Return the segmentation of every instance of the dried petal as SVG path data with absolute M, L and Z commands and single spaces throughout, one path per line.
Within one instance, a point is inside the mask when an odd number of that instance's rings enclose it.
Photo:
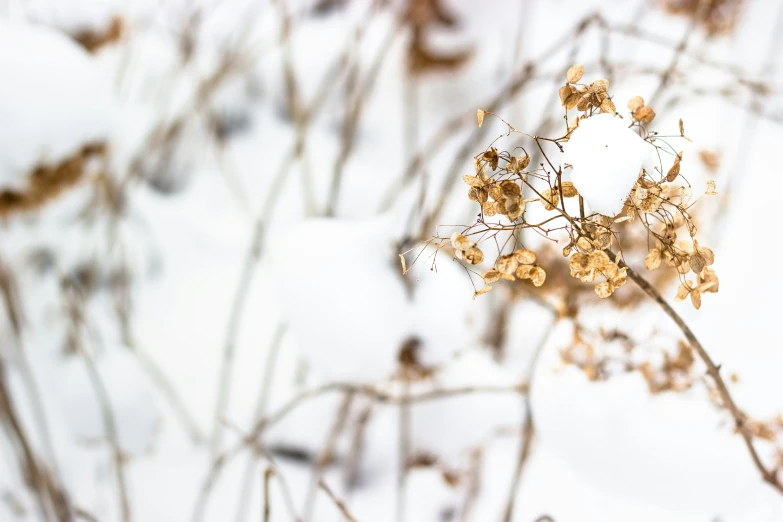
M 692 254 L 689 258 L 689 264 L 692 271 L 697 275 L 701 273 L 706 266 L 706 261 L 702 255 L 698 254 Z
M 584 65 L 574 65 L 568 69 L 566 74 L 566 78 L 569 83 L 576 83 L 582 78 L 584 70 Z
M 578 271 L 585 271 L 588 267 L 589 259 L 587 254 L 580 253 L 576 253 L 570 258 L 569 265 L 571 270 Z
M 522 280 L 530 278 L 535 267 L 531 265 L 520 265 L 517 269 L 515 274 L 518 279 Z
M 692 195 L 692 188 L 689 186 L 683 186 L 681 192 L 680 197 L 682 206 L 683 205 L 688 205 L 691 199 Z
M 479 109 L 477 111 L 477 119 L 478 127 L 481 127 L 483 123 L 485 113 L 483 110 Z
M 702 290 L 703 292 L 705 291 L 713 293 L 717 293 L 719 289 L 719 280 L 714 270 L 706 267 L 699 277 L 700 287 L 703 285 L 711 285 Z
M 485 189 L 474 187 L 469 188 L 468 196 L 471 201 L 478 202 L 482 204 L 488 202 L 488 193 Z
M 485 151 L 482 156 L 484 160 L 488 162 L 493 171 L 497 169 L 499 158 L 498 152 L 495 147 L 491 147 L 490 151 Z
M 638 121 L 645 123 L 651 122 L 655 117 L 655 113 L 651 107 L 645 105 L 633 111 L 633 118 Z
M 585 236 L 581 236 L 577 241 L 577 247 L 582 250 L 586 252 L 590 252 L 594 250 L 593 243 Z
M 566 181 L 562 183 L 562 193 L 565 198 L 569 198 L 578 196 L 578 192 L 573 183 L 574 182 Z
M 541 287 L 544 283 L 546 278 L 546 273 L 541 267 L 536 266 L 532 270 L 530 274 L 530 278 L 533 285 L 537 287 Z
M 462 251 L 466 250 L 472 246 L 472 242 L 465 236 L 456 232 L 451 235 L 451 243 L 454 249 Z
M 566 100 L 564 103 L 565 108 L 568 110 L 572 109 L 578 105 L 583 98 L 581 94 L 576 93 L 572 93 Z M 578 120 L 576 120 L 576 125 L 578 125 Z M 583 110 L 585 109 L 580 109 Z
M 602 250 L 606 250 L 612 246 L 612 234 L 607 231 L 604 231 L 596 236 L 595 240 L 593 240 L 592 245 L 597 249 Z
M 530 161 L 530 157 L 526 154 L 525 155 L 512 157 L 507 168 L 516 174 L 522 171 L 529 165 Z
M 595 286 L 595 291 L 599 298 L 607 298 L 611 296 L 614 290 L 613 286 L 610 281 L 605 281 Z
M 618 265 L 614 263 L 610 263 L 610 264 L 605 266 L 601 271 L 602 275 L 608 279 L 608 280 L 612 280 L 618 273 L 619 269 Z
M 517 260 L 514 255 L 503 255 L 498 258 L 497 263 L 497 268 L 500 273 L 507 274 L 513 274 L 516 270 L 519 264 Z
M 681 117 L 679 120 L 679 127 L 680 135 L 683 136 L 684 134 L 684 125 L 683 120 Z
M 492 289 L 492 286 L 488 285 L 474 292 L 473 299 L 475 299 L 479 296 L 484 294 L 488 292 Z
M 699 309 L 701 305 L 701 292 L 697 289 L 693 289 L 695 290 L 692 290 L 690 295 L 692 304 L 693 304 L 694 308 Z
M 627 281 L 627 273 L 628 267 L 621 268 L 618 272 L 611 280 L 615 290 L 625 285 Z
M 467 184 L 472 187 L 479 188 L 483 187 L 487 183 L 478 176 L 464 175 L 462 180 Z
M 569 98 L 573 94 L 570 85 L 565 85 L 559 89 L 558 93 L 561 101 L 561 105 L 565 107 Z
M 639 96 L 635 96 L 629 100 L 627 105 L 629 109 L 633 112 L 634 112 L 638 109 L 644 106 L 644 99 Z
M 685 283 L 691 283 L 688 281 L 682 284 L 678 288 L 677 293 L 675 297 L 675 301 L 678 302 L 682 301 L 687 298 L 691 291 L 691 288 Z
M 694 247 L 697 252 L 705 259 L 706 266 L 711 266 L 714 262 L 714 254 L 712 250 L 706 247 L 702 247 L 694 240 Z
M 514 257 L 519 264 L 524 265 L 532 265 L 536 263 L 537 257 L 535 253 L 531 251 L 524 249 L 518 249 L 513 253 Z
M 716 190 L 715 192 L 716 186 L 715 181 L 713 180 L 708 180 L 706 186 L 707 184 L 707 188 L 705 194 L 711 196 L 717 195 Z
M 676 179 L 680 172 L 681 152 L 675 158 L 673 165 L 668 172 L 666 178 L 667 182 L 672 182 Z
M 471 264 L 476 265 L 481 263 L 484 259 L 484 255 L 482 251 L 478 247 L 474 245 L 468 249 L 464 253 L 464 259 Z
M 607 253 L 603 251 L 594 251 L 587 255 L 588 259 L 587 264 L 588 268 L 592 268 L 600 270 L 602 269 L 611 263 L 611 261 Z
M 505 213 L 508 218 L 513 221 L 519 218 L 524 211 L 525 207 L 524 201 L 519 197 L 510 197 L 505 200 L 504 209 L 505 207 Z
M 591 269 L 586 271 L 579 274 L 578 276 L 581 281 L 585 283 L 592 283 L 596 279 L 597 275 L 597 271 L 595 269 Z
M 615 105 L 609 98 L 605 98 L 601 103 L 599 108 L 602 113 L 616 114 L 616 109 Z
M 491 269 L 486 271 L 481 274 L 482 279 L 484 280 L 486 284 L 490 284 L 495 282 L 499 280 L 501 275 L 499 271 L 494 269 Z
M 541 200 L 542 204 L 546 210 L 552 210 L 558 205 L 559 201 L 559 196 L 557 192 L 551 189 L 546 189 L 542 194 L 542 198 Z
M 660 267 L 662 260 L 661 252 L 658 248 L 654 248 L 649 252 L 645 258 L 645 265 L 648 270 L 655 270 Z
M 482 210 L 485 217 L 490 217 L 495 216 L 498 212 L 498 206 L 497 202 L 493 201 L 489 201 L 482 205 Z
M 500 183 L 500 187 L 503 196 L 508 197 L 521 197 L 521 188 L 513 181 L 509 180 L 505 180 Z

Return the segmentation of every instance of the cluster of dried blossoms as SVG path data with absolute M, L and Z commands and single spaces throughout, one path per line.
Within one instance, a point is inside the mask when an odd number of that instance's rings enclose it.
M 497 253 L 492 266 L 479 274 L 486 286 L 476 290 L 475 296 L 488 292 L 498 280 L 529 280 L 536 286 L 543 285 L 547 273 L 537 263 L 535 254 L 521 246 L 519 232 L 530 228 L 551 240 L 554 230 L 567 235 L 563 256 L 570 257 L 570 275 L 585 283 L 594 283 L 595 293 L 601 298 L 608 298 L 627 281 L 621 231 L 627 230 L 631 223 L 638 223 L 646 232 L 649 252 L 644 263 L 649 270 L 656 270 L 664 266 L 676 271 L 681 283 L 676 300 L 690 299 L 696 308 L 700 307 L 702 294 L 718 291 L 718 279 L 713 269 L 714 253 L 695 240 L 696 228 L 689 210 L 692 204 L 693 187 L 680 176 L 682 155 L 657 133 L 645 128 L 655 117 L 655 112 L 638 95 L 627 103 L 629 127 L 654 148 L 659 158 L 672 157 L 671 167 L 665 171 L 662 163 L 649 171 L 643 167 L 620 213 L 615 216 L 585 213 L 584 201 L 572 182 L 562 180 L 563 167 L 551 160 L 542 144 L 552 144 L 562 153 L 572 133 L 585 119 L 601 113 L 609 113 L 621 118 L 608 94 L 608 80 L 597 80 L 588 84 L 580 83 L 584 67 L 577 65 L 568 70 L 565 84 L 559 91 L 561 103 L 566 112 L 566 133 L 558 138 L 545 138 L 522 133 L 498 117 L 509 128 L 488 149 L 474 158 L 475 174 L 465 175 L 462 180 L 469 186 L 468 198 L 480 205 L 481 211 L 476 222 L 448 238 L 437 237 L 442 246 L 449 240 L 456 259 L 460 260 L 468 271 L 478 275 L 470 267 L 484 263 L 485 255 L 479 244 L 492 240 Z M 537 165 L 531 161 L 531 154 L 521 145 L 522 155 L 499 150 L 494 145 L 499 139 L 511 135 L 523 135 L 534 143 L 541 160 Z M 526 211 L 532 202 L 539 204 L 553 216 L 537 223 L 529 222 Z M 567 211 L 565 200 L 578 197 L 579 211 Z M 715 182 L 709 181 L 704 195 L 715 195 Z M 678 232 L 687 227 L 688 240 L 678 241 Z M 487 114 L 495 114 L 479 110 L 477 116 L 479 127 Z M 678 137 L 689 141 L 680 120 Z M 502 244 L 497 239 L 502 232 L 510 237 Z M 569 109 L 575 109 L 580 113 L 569 118 Z M 694 280 L 686 279 L 691 272 Z

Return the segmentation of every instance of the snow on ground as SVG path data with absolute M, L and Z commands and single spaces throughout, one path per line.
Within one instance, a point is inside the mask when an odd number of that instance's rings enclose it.
M 0 67 L 4 78 L 0 85 L 0 119 L 5 123 L 0 130 L 0 147 L 4 151 L 0 160 L 0 184 L 4 188 L 24 189 L 26 174 L 37 165 L 56 164 L 76 153 L 86 144 L 105 142 L 111 133 L 114 114 L 113 95 L 107 78 L 101 76 L 93 58 L 65 35 L 48 27 L 4 21 L 0 21 Z

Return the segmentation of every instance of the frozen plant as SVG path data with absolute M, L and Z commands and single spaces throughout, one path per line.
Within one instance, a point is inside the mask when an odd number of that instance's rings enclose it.
M 567 72 L 567 83 L 559 91 L 562 106 L 566 109 L 566 127 L 562 136 L 549 138 L 526 134 L 501 119 L 509 129 L 474 159 L 475 173 L 462 177 L 469 187 L 468 198 L 480 204 L 481 210 L 475 223 L 446 237 L 432 238 L 438 247 L 450 249 L 467 271 L 480 276 L 486 286 L 475 291 L 476 296 L 487 293 L 497 281 L 529 280 L 536 287 L 543 286 L 547 271 L 538 264 L 536 254 L 522 246 L 520 231 L 530 229 L 550 239 L 558 233 L 564 240 L 563 256 L 570 258 L 570 275 L 586 283 L 595 284 L 595 294 L 606 299 L 626 283 L 628 270 L 623 254 L 623 238 L 630 235 L 630 224 L 637 224 L 645 231 L 650 247 L 644 264 L 650 271 L 665 266 L 677 272 L 681 282 L 676 299 L 682 300 L 689 297 L 694 307 L 700 308 L 702 294 L 718 292 L 718 279 L 713 269 L 714 253 L 696 240 L 697 229 L 690 211 L 693 202 L 693 187 L 680 173 L 682 154 L 667 140 L 673 137 L 688 140 L 681 119 L 678 134 L 664 137 L 646 127 L 656 116 L 638 95 L 629 101 L 627 118 L 620 115 L 608 95 L 608 80 L 597 80 L 589 84 L 580 83 L 584 67 L 575 65 Z M 527 136 L 538 148 L 547 162 L 531 166 L 531 156 L 524 146 L 517 147 L 522 151 L 500 151 L 494 146 L 499 139 L 511 135 Z M 545 220 L 527 219 L 530 205 L 539 205 L 550 214 Z M 478 273 L 474 268 L 485 263 L 485 244 L 497 251 L 491 266 Z M 541 142 L 553 143 L 563 156 L 559 162 L 549 157 Z M 716 195 L 714 182 L 709 181 L 703 195 Z M 479 126 L 486 115 L 497 116 L 479 109 L 477 114 Z M 569 121 L 567 110 L 573 107 L 581 113 Z M 677 241 L 682 229 L 686 229 L 687 239 Z M 664 171 L 664 158 L 671 158 L 671 165 Z
M 757 452 L 753 440 L 759 436 L 752 420 L 735 404 L 717 365 L 681 317 L 643 276 L 626 263 L 622 246 L 629 245 L 635 228 L 646 234 L 648 251 L 643 263 L 650 272 L 666 267 L 681 279 L 675 301 L 687 299 L 698 309 L 704 294 L 718 292 L 719 281 L 712 267 L 716 255 L 696 239 L 697 228 L 691 213 L 694 189 L 681 172 L 683 154 L 670 143 L 671 138 L 688 140 L 681 118 L 677 134 L 663 135 L 646 127 L 655 119 L 655 111 L 638 95 L 627 102 L 628 113 L 620 115 L 608 93 L 609 81 L 604 79 L 582 84 L 583 66 L 575 65 L 566 72 L 566 84 L 558 91 L 566 123 L 561 136 L 545 137 L 524 133 L 490 111 L 477 110 L 477 122 L 480 127 L 487 115 L 498 118 L 508 129 L 473 159 L 475 172 L 464 176 L 469 199 L 481 206 L 476 221 L 443 238 L 439 233 L 426 243 L 448 252 L 461 264 L 472 280 L 477 275 L 486 286 L 474 290 L 474 298 L 491 291 L 493 283 L 529 280 L 536 288 L 545 285 L 547 273 L 536 253 L 524 246 L 522 232 L 529 229 L 545 238 L 563 244 L 562 255 L 569 259 L 570 276 L 593 285 L 598 298 L 609 298 L 630 279 L 675 322 L 687 341 L 682 366 L 688 367 L 691 348 L 703 362 L 714 385 L 720 406 L 730 413 L 762 478 L 781 493 L 780 468 L 764 464 Z M 534 165 L 530 152 L 522 144 L 509 151 L 497 150 L 499 140 L 511 136 L 534 144 L 543 161 Z M 710 180 L 701 194 L 715 196 L 715 182 Z M 400 255 L 404 273 L 408 270 L 404 254 Z M 569 119 L 569 110 L 576 108 L 578 115 Z M 552 158 L 555 147 L 562 157 Z M 678 235 L 688 238 L 678 241 Z

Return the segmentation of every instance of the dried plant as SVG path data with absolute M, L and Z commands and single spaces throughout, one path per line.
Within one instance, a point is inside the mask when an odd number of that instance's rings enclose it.
M 553 143 L 562 154 L 582 123 L 603 113 L 615 115 L 617 110 L 608 95 L 608 80 L 600 79 L 588 84 L 579 83 L 583 73 L 583 66 L 574 66 L 567 71 L 567 82 L 559 91 L 561 104 L 566 110 L 576 108 L 580 113 L 569 122 L 566 111 L 567 128 L 562 136 L 554 138 L 533 136 L 518 130 L 503 120 L 509 129 L 502 137 L 520 134 L 532 140 L 546 160 L 546 165 L 531 166 L 531 155 L 523 146 L 521 155 L 497 149 L 494 144 L 474 158 L 475 174 L 465 175 L 462 180 L 469 186 L 468 197 L 482 207 L 476 223 L 446 238 L 436 237 L 441 247 L 450 246 L 454 256 L 469 271 L 486 260 L 481 244 L 494 243 L 497 253 L 492 267 L 479 274 L 486 286 L 476 290 L 476 296 L 486 293 L 501 279 L 509 281 L 528 280 L 538 288 L 545 283 L 547 272 L 538 264 L 535 252 L 521 248 L 520 231 L 530 229 L 547 238 L 565 237 L 567 243 L 562 250 L 563 257 L 568 257 L 571 276 L 585 283 L 595 283 L 594 289 L 599 298 L 608 298 L 628 280 L 622 251 L 624 239 L 630 232 L 622 223 L 638 223 L 646 235 L 650 248 L 645 260 L 646 269 L 655 270 L 664 267 L 676 271 L 681 281 L 676 300 L 689 297 L 696 308 L 700 307 L 702 294 L 718 292 L 718 279 L 713 269 L 714 253 L 696 240 L 697 228 L 691 214 L 693 187 L 680 173 L 682 155 L 667 141 L 673 137 L 687 140 L 681 119 L 678 134 L 666 137 L 646 128 L 656 114 L 638 95 L 628 102 L 630 126 L 659 158 L 659 164 L 651 168 L 641 167 L 632 189 L 626 196 L 621 212 L 616 215 L 585 212 L 585 200 L 573 182 L 563 180 L 563 175 L 573 166 L 566 162 L 552 162 L 541 143 Z M 551 216 L 542 221 L 530 222 L 526 211 L 531 204 L 540 204 Z M 709 181 L 703 195 L 716 195 L 714 182 Z M 480 127 L 485 117 L 494 113 L 478 110 L 477 120 Z M 664 172 L 663 157 L 673 157 L 671 166 Z M 504 232 L 509 238 L 501 245 L 497 239 Z M 568 199 L 579 201 L 577 206 L 565 207 Z M 687 229 L 688 240 L 676 240 Z M 597 203 L 603 195 L 591 195 Z
M 503 280 L 510 282 L 529 280 L 535 288 L 544 286 L 547 274 L 536 253 L 522 246 L 521 232 L 528 229 L 551 241 L 565 243 L 561 254 L 569 260 L 570 277 L 592 285 L 599 299 L 610 298 L 630 279 L 676 323 L 685 337 L 674 354 L 664 353 L 661 365 L 606 358 L 598 355 L 584 335 L 584 328 L 577 322 L 572 345 L 561 353 L 565 362 L 580 366 L 592 380 L 608 378 L 610 366 L 641 373 L 652 393 L 687 390 L 697 378 L 693 371 L 694 351 L 708 370 L 714 403 L 731 415 L 762 478 L 781 493 L 780 467 L 763 464 L 756 450 L 753 439 L 775 440 L 775 424 L 752 420 L 735 404 L 719 368 L 684 321 L 649 282 L 626 263 L 623 251 L 626 238 L 633 237 L 632 226 L 644 234 L 648 246 L 644 264 L 649 271 L 669 270 L 681 281 L 674 301 L 689 299 L 697 310 L 705 293 L 717 293 L 720 283 L 713 267 L 716 258 L 712 250 L 699 244 L 692 211 L 694 189 L 681 172 L 683 154 L 669 142 L 674 139 L 688 140 L 681 118 L 678 131 L 667 136 L 647 128 L 655 118 L 655 111 L 638 95 L 627 102 L 628 113 L 619 115 L 604 78 L 583 84 L 584 66 L 576 65 L 567 70 L 565 84 L 559 90 L 559 98 L 565 113 L 565 128 L 559 137 L 545 137 L 524 133 L 490 111 L 477 110 L 477 124 L 481 128 L 487 115 L 499 119 L 508 129 L 473 160 L 475 173 L 463 176 L 470 200 L 481 206 L 476 221 L 447 237 L 435 236 L 425 244 L 438 246 L 434 255 L 447 249 L 472 278 L 477 274 L 486 286 L 474 290 L 474 298 L 491 291 L 493 284 Z M 522 146 L 507 152 L 495 147 L 501 139 L 513 135 L 531 140 L 544 161 L 532 165 L 531 152 Z M 657 164 L 646 162 L 643 154 L 637 157 L 622 147 L 635 147 L 635 139 L 656 153 Z M 635 348 L 628 337 L 617 331 L 611 337 L 626 342 L 628 354 Z M 493 249 L 492 266 L 479 273 L 473 268 L 483 264 Z M 715 196 L 715 182 L 710 180 L 701 194 Z M 561 161 L 551 158 L 553 145 L 562 156 Z M 532 205 L 540 205 L 535 218 L 530 218 Z M 409 269 L 402 254 L 403 273 Z M 569 118 L 569 109 L 576 109 L 577 115 Z M 579 163 L 579 177 L 572 161 Z M 547 218 L 538 218 L 542 209 Z M 563 179 L 571 173 L 573 181 Z M 586 202 L 593 211 L 586 212 Z M 678 242 L 678 235 L 688 238 Z

